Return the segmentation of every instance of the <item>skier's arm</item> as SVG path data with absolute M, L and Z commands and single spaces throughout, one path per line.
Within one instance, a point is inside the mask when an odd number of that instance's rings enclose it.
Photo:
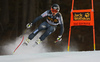
M 62 36 L 64 31 L 64 27 L 62 23 L 60 26 L 61 31 L 60 29 L 60 35 L 58 36 Z
M 43 18 L 47 16 L 48 10 L 46 11 L 36 18 L 30 23 L 27 24 L 26 27 L 29 28 L 36 22 Z
M 42 15 L 39 16 L 32 21 L 32 25 L 33 24 L 44 17 L 40 16 Z
M 32 25 L 33 24 L 39 20 L 47 16 L 48 11 L 46 11 L 43 13 L 32 21 Z
M 60 33 L 57 39 L 57 41 L 61 41 L 62 39 L 62 37 L 64 30 L 63 20 L 62 15 L 59 20 L 60 20 Z
M 64 31 L 64 28 L 63 19 L 61 15 L 60 20 L 60 35 L 58 36 L 62 36 Z
M 36 22 L 44 17 L 40 16 L 42 15 L 39 16 L 32 21 L 32 22 L 27 24 L 26 27 L 29 28 Z

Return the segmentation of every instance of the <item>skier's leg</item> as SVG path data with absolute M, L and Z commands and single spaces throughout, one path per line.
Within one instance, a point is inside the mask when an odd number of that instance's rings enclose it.
M 50 26 L 47 30 L 40 38 L 41 42 L 42 41 L 48 36 L 56 30 L 56 26 Z
M 38 33 L 39 32 L 44 29 L 46 29 L 46 23 L 44 22 L 41 24 L 40 25 L 38 28 L 39 29 L 37 29 L 29 35 L 28 39 L 32 40 Z
M 32 40 L 40 30 L 38 29 L 35 30 L 35 31 L 31 33 L 28 37 L 28 39 Z

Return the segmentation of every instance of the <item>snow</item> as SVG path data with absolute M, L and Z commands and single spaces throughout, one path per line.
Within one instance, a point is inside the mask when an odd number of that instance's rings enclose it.
M 75 52 L 74 51 L 72 52 L 56 52 L 42 53 L 27 54 L 15 55 L 10 55 L 0 56 L 0 62 L 100 62 L 100 57 L 99 59 L 100 55 L 100 51 L 89 51 L 77 52 L 79 51 Z
M 63 52 L 48 52 L 49 48 L 48 50 L 44 45 L 45 44 L 40 43 L 42 44 L 35 46 L 37 47 L 33 47 L 31 46 L 35 43 L 34 42 L 30 42 L 28 46 L 22 46 L 22 45 L 18 48 L 14 54 L 13 53 L 14 50 L 18 45 L 21 41 L 22 39 L 22 37 L 19 37 L 17 38 L 15 43 L 11 43 L 7 44 L 4 46 L 2 46 L 3 51 L 8 54 L 10 55 L 1 55 L 0 58 L 0 62 L 100 62 L 100 58 L 99 60 L 100 55 L 100 51 L 68 51 L 70 52 L 66 51 L 67 49 L 64 47 L 65 48 L 65 51 Z M 40 33 L 34 38 L 35 39 L 31 41 L 34 41 L 42 34 Z M 25 39 L 26 39 L 29 34 L 30 33 L 24 35 Z M 74 47 L 74 49 L 78 49 L 76 48 Z M 70 49 L 72 49 L 71 47 Z
M 16 55 L 25 54 L 34 53 L 38 53 L 47 52 L 45 47 L 44 47 L 42 43 L 40 45 L 33 47 L 33 46 L 35 42 L 39 37 L 42 33 L 41 31 L 32 41 L 30 41 L 28 46 L 23 46 L 22 43 L 16 51 L 15 51 L 14 55 L 18 54 Z M 22 42 L 26 41 L 27 38 L 30 33 L 22 35 L 22 38 L 21 36 L 15 39 L 17 40 L 13 41 L 16 43 L 7 43 L 6 45 L 2 46 L 3 52 L 7 54 L 13 54 L 13 52 L 18 45 L 19 45 L 22 40 L 22 39 L 24 35 L 24 41 Z

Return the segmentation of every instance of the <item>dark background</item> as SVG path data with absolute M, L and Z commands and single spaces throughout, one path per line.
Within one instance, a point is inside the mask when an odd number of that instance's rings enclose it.
M 64 21 L 64 26 L 65 32 L 64 30 L 63 38 L 62 42 L 55 45 L 53 42 L 57 37 L 60 31 L 59 28 L 60 30 L 59 26 L 57 29 L 54 33 L 47 37 L 50 38 L 47 42 L 46 46 L 48 46 L 52 48 L 52 51 L 63 51 L 63 46 L 66 46 L 67 48 L 68 41 L 68 37 L 70 22 L 70 17 L 71 5 L 72 1 L 70 0 L 0 0 L 0 47 L 6 45 L 6 43 L 8 43 L 13 42 L 9 40 L 14 40 L 21 35 L 22 35 L 23 32 L 26 28 L 26 24 L 30 22 L 36 18 L 36 17 L 40 15 L 45 11 L 49 9 L 50 9 L 51 5 L 55 3 L 59 4 L 61 9 L 60 10 L 60 11 L 62 14 Z M 88 27 L 84 26 L 80 27 L 78 26 L 76 27 L 72 27 L 71 42 L 71 46 L 77 45 L 79 49 L 77 50 L 82 51 L 88 51 L 93 50 L 93 46 L 92 27 Z M 96 50 L 100 50 L 100 0 L 94 0 L 94 17 L 95 25 L 96 41 Z M 90 9 L 91 7 L 91 0 L 75 0 L 74 10 L 75 9 Z M 44 19 L 43 19 L 39 21 L 34 25 L 32 26 L 31 30 L 33 30 L 37 27 L 38 27 L 40 23 L 41 23 L 46 20 Z M 2 54 L 1 51 L 2 53 L 2 48 L 0 48 L 0 54 Z

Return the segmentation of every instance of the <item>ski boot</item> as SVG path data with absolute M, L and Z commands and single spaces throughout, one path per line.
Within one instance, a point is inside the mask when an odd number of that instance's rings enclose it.
M 39 38 L 35 43 L 38 45 L 39 44 L 42 42 Z
M 28 45 L 28 44 L 30 41 L 31 40 L 27 38 L 25 42 L 24 41 L 23 45 Z

